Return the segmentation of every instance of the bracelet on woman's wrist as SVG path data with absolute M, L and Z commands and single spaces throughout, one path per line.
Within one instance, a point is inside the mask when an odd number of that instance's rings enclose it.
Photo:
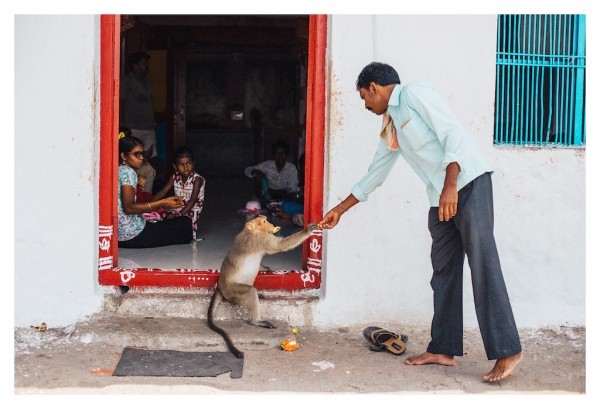
M 347 212 L 347 208 L 346 210 L 341 204 L 338 204 L 338 208 L 339 206 L 343 211 L 344 213 Z
M 150 210 L 151 213 L 152 211 L 152 210 L 150 202 L 146 202 L 148 203 L 148 206 Z

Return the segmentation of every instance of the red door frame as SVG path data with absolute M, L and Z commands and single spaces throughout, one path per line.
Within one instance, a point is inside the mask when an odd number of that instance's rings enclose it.
M 117 219 L 118 121 L 120 62 L 120 15 L 101 15 L 100 49 L 101 53 L 100 74 L 100 156 L 99 167 L 99 236 L 98 280 L 101 285 L 140 287 L 215 287 L 219 274 L 218 270 L 161 269 L 143 268 L 126 269 L 117 267 L 118 254 Z M 306 149 L 305 206 L 308 210 L 305 215 L 306 220 L 315 221 L 320 220 L 323 210 L 325 102 L 325 82 L 327 15 L 311 15 L 309 19 L 309 41 L 307 83 Z M 260 289 L 285 290 L 296 290 L 320 288 L 322 259 L 322 232 L 316 231 L 303 247 L 303 270 L 294 270 L 259 272 L 254 285 Z

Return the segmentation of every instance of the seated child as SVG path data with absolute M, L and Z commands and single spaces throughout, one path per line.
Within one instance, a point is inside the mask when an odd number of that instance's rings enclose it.
M 197 220 L 203 208 L 205 187 L 205 179 L 194 171 L 193 151 L 187 147 L 183 146 L 174 151 L 173 160 L 174 174 L 167 182 L 163 188 L 154 195 L 153 200 L 158 200 L 164 197 L 170 189 L 174 190 L 176 196 L 183 198 L 183 205 L 180 207 L 166 210 L 164 216 L 166 219 L 170 219 L 181 216 L 186 216 L 191 218 L 193 227 L 193 239 L 198 240 L 197 233 L 198 229 Z

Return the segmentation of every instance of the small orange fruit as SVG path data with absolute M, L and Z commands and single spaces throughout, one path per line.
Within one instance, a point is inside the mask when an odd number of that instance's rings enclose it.
M 296 340 L 292 339 L 287 339 L 283 341 L 282 341 L 280 345 L 281 349 L 282 349 L 286 351 L 293 351 L 297 349 L 298 349 L 298 343 Z

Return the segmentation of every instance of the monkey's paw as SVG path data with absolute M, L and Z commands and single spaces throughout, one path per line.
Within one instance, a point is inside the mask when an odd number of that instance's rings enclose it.
M 318 230 L 322 229 L 322 227 L 315 223 L 311 223 L 307 226 L 307 230 L 312 233 L 314 230 Z

